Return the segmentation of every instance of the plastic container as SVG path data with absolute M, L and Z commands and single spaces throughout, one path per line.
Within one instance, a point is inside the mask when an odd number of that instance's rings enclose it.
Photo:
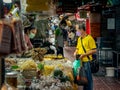
M 6 84 L 7 84 L 11 86 L 16 88 L 17 86 L 17 72 L 8 72 L 8 74 L 7 72 L 5 76 Z
M 110 77 L 114 77 L 115 69 L 114 67 L 106 67 L 106 76 Z

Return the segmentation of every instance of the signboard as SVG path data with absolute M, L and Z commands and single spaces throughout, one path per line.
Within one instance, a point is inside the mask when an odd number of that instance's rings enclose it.
M 62 1 L 58 1 L 57 4 L 56 9 L 56 13 L 76 13 L 77 11 L 78 3 L 75 1 L 71 0 L 67 1 L 69 0 L 64 1 L 60 0 Z
M 108 18 L 107 21 L 107 29 L 115 29 L 115 18 Z

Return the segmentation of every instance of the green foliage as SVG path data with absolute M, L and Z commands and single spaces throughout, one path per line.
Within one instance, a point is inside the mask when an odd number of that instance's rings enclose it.
M 19 66 L 18 65 L 15 65 L 11 66 L 11 70 L 12 68 L 14 70 L 19 68 Z
M 37 66 L 39 70 L 43 70 L 44 68 L 44 64 L 43 63 L 39 63 Z
M 55 78 L 58 77 L 62 77 L 63 75 L 63 74 L 62 70 L 58 69 L 56 69 L 55 71 L 54 69 L 53 75 Z
M 54 69 L 53 76 L 55 79 L 58 79 L 62 82 L 70 81 L 70 78 L 68 76 L 64 75 L 63 71 L 59 69 L 56 69 L 55 71 Z

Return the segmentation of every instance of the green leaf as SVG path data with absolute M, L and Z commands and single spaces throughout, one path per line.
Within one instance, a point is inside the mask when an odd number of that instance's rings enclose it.
M 44 64 L 40 63 L 39 63 L 37 67 L 41 70 L 45 69 L 44 68 Z
M 12 68 L 10 69 L 18 69 L 20 67 L 16 65 L 14 65 L 10 67 Z

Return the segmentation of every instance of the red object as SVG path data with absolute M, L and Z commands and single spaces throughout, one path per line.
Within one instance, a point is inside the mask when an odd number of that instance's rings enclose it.
M 77 80 L 80 80 L 80 76 L 78 74 L 77 76 Z
M 90 22 L 88 17 L 86 20 L 86 33 L 89 34 L 91 33 L 90 30 L 91 32 L 90 27 Z
M 76 20 L 80 20 L 80 16 L 78 11 L 76 14 L 75 12 L 75 18 Z

